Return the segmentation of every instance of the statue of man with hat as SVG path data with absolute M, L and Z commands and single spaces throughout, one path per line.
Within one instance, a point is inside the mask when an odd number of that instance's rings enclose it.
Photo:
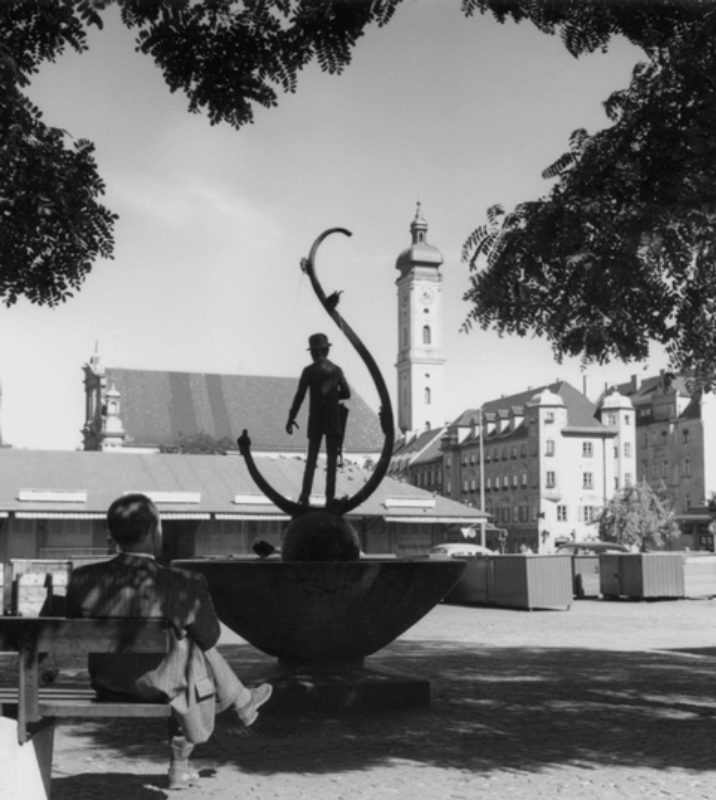
M 338 455 L 341 449 L 347 414 L 347 408 L 340 402 L 350 397 L 350 391 L 341 368 L 327 359 L 331 344 L 324 333 L 316 333 L 309 337 L 309 349 L 313 362 L 303 370 L 288 416 L 286 430 L 290 435 L 297 426 L 296 417 L 307 391 L 309 392 L 308 449 L 302 488 L 298 503 L 308 505 L 316 466 L 322 438 L 325 436 L 327 463 L 327 472 L 325 494 L 327 507 L 335 498 L 335 483 Z

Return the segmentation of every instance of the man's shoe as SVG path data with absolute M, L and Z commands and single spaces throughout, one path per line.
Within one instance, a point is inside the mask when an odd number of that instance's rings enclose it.
M 258 709 L 268 701 L 272 695 L 273 689 L 272 684 L 264 683 L 257 687 L 250 690 L 251 698 L 244 706 L 237 708 L 237 713 L 241 722 L 247 727 L 253 724 L 258 716 Z
M 169 771 L 169 783 L 168 788 L 171 790 L 179 790 L 189 788 L 197 783 L 200 778 L 199 773 L 187 763 L 185 764 L 171 764 Z

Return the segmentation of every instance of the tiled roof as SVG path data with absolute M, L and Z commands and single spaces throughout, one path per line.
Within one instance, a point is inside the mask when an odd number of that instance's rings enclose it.
M 439 443 L 440 439 L 444 432 L 444 427 L 423 432 L 417 436 L 407 441 L 399 441 L 398 446 L 394 447 L 393 456 L 406 457 L 413 456 L 421 453 L 434 439 Z
M 283 514 L 263 497 L 248 474 L 244 461 L 241 456 L 121 453 L 78 451 L 42 451 L 1 448 L 0 453 L 0 513 L 57 514 L 64 516 L 102 515 L 115 498 L 128 491 L 171 493 L 166 500 L 158 500 L 157 504 L 163 514 L 219 514 L 260 516 Z M 482 516 L 480 512 L 456 502 L 386 477 L 374 493 L 349 516 L 412 516 L 424 519 L 475 520 Z M 296 498 L 300 489 L 304 465 L 303 460 L 295 457 L 256 458 L 259 468 L 271 485 L 286 497 Z M 348 466 L 338 471 L 336 496 L 353 496 L 370 477 L 371 471 L 355 466 Z M 315 491 L 323 491 L 321 468 L 316 472 Z M 25 499 L 20 499 L 22 490 L 36 490 Z M 187 500 L 186 492 L 194 495 L 193 502 Z M 45 493 L 44 500 L 37 496 L 37 491 Z M 66 494 L 64 500 L 56 496 L 58 492 Z M 398 504 L 390 504 L 390 497 L 398 500 Z
M 180 437 L 190 437 L 203 432 L 216 439 L 228 438 L 235 442 L 244 428 L 248 429 L 254 452 L 304 452 L 306 444 L 308 397 L 304 402 L 298 417 L 299 430 L 289 437 L 284 428 L 291 403 L 298 384 L 298 378 L 154 371 L 117 368 L 106 368 L 107 388 L 116 387 L 121 396 L 121 418 L 127 436 L 126 445 L 135 447 L 168 445 L 176 443 Z M 350 410 L 343 452 L 365 453 L 380 452 L 384 441 L 377 415 L 354 390 L 347 404 Z
M 483 406 L 483 412 L 486 418 L 508 418 L 511 411 L 518 417 L 523 415 L 527 404 L 533 397 L 546 389 L 559 395 L 565 403 L 567 409 L 568 427 L 583 428 L 601 428 L 601 425 L 594 415 L 596 410 L 596 405 L 566 381 L 557 381 L 550 384 L 536 387 L 511 395 L 488 401 Z M 473 418 L 476 422 L 479 417 L 479 409 L 467 409 L 451 425 L 462 427 L 470 425 Z
M 428 441 L 425 446 L 412 463 L 414 465 L 423 464 L 436 461 L 442 461 L 443 457 L 441 447 L 441 435 L 436 435 L 438 431 L 432 431 L 434 437 L 432 441 Z
M 622 394 L 637 402 L 639 398 L 645 397 L 649 397 L 663 385 L 664 375 L 658 375 L 642 378 L 639 382 L 638 387 L 635 387 L 632 381 L 616 385 L 617 390 Z M 681 396 L 688 396 L 691 394 L 688 388 L 689 376 L 674 376 L 671 381 L 670 388 L 676 390 Z

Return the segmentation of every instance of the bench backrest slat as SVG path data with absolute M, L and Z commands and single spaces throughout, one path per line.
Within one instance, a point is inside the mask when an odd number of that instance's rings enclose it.
M 168 624 L 165 620 L 140 618 L 132 619 L 70 619 L 50 617 L 0 617 L 0 652 L 18 652 L 21 641 L 30 639 L 40 653 L 50 650 L 56 653 L 67 652 L 77 655 L 91 652 L 98 653 L 133 652 L 148 653 L 167 652 L 169 647 Z

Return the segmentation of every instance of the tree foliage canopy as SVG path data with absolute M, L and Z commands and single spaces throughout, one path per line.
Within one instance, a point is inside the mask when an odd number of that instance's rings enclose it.
M 642 48 L 647 61 L 636 66 L 629 87 L 613 93 L 604 104 L 611 126 L 591 136 L 580 128 L 571 135 L 569 150 L 542 174 L 555 183 L 543 199 L 520 204 L 508 214 L 498 204 L 488 209 L 486 222 L 473 231 L 464 244 L 463 257 L 471 269 L 470 287 L 464 298 L 472 304 L 463 328 L 477 323 L 503 333 L 547 336 L 559 361 L 565 354 L 600 363 L 610 359 L 640 360 L 648 356 L 650 340 L 665 344 L 673 372 L 692 372 L 700 389 L 716 386 L 716 77 L 716 5 L 709 0 L 654 0 L 627 3 L 549 2 L 475 0 L 466 4 L 470 10 L 493 10 L 500 20 L 529 18 L 544 32 L 557 32 L 573 55 L 606 47 L 610 37 L 620 33 Z
M 98 172 L 92 143 L 46 124 L 40 111 L 23 93 L 42 63 L 55 61 L 65 50 L 85 51 L 89 27 L 102 28 L 102 14 L 113 0 L 4 0 L 0 5 L 0 301 L 12 306 L 21 295 L 38 304 L 56 305 L 76 292 L 97 258 L 113 256 L 115 215 L 99 202 L 105 188 Z M 137 50 L 151 56 L 162 71 L 169 89 L 187 94 L 190 112 L 206 112 L 212 124 L 224 122 L 237 128 L 253 121 L 255 106 L 276 106 L 277 91 L 294 92 L 299 71 L 315 59 L 324 71 L 337 73 L 350 62 L 351 50 L 369 23 L 386 24 L 400 0 L 119 0 L 122 23 L 136 31 Z
M 638 547 L 641 552 L 664 549 L 667 543 L 679 535 L 680 531 L 675 519 L 675 514 L 666 501 L 660 497 L 647 483 L 643 482 L 634 486 L 626 488 L 615 495 L 603 510 L 599 520 L 599 533 L 600 539 Z
M 159 448 L 159 452 L 163 453 L 178 454 L 218 454 L 223 455 L 228 452 L 237 450 L 237 443 L 229 437 L 224 437 L 216 438 L 205 432 L 201 432 L 188 436 L 180 434 L 176 443 L 164 445 Z

